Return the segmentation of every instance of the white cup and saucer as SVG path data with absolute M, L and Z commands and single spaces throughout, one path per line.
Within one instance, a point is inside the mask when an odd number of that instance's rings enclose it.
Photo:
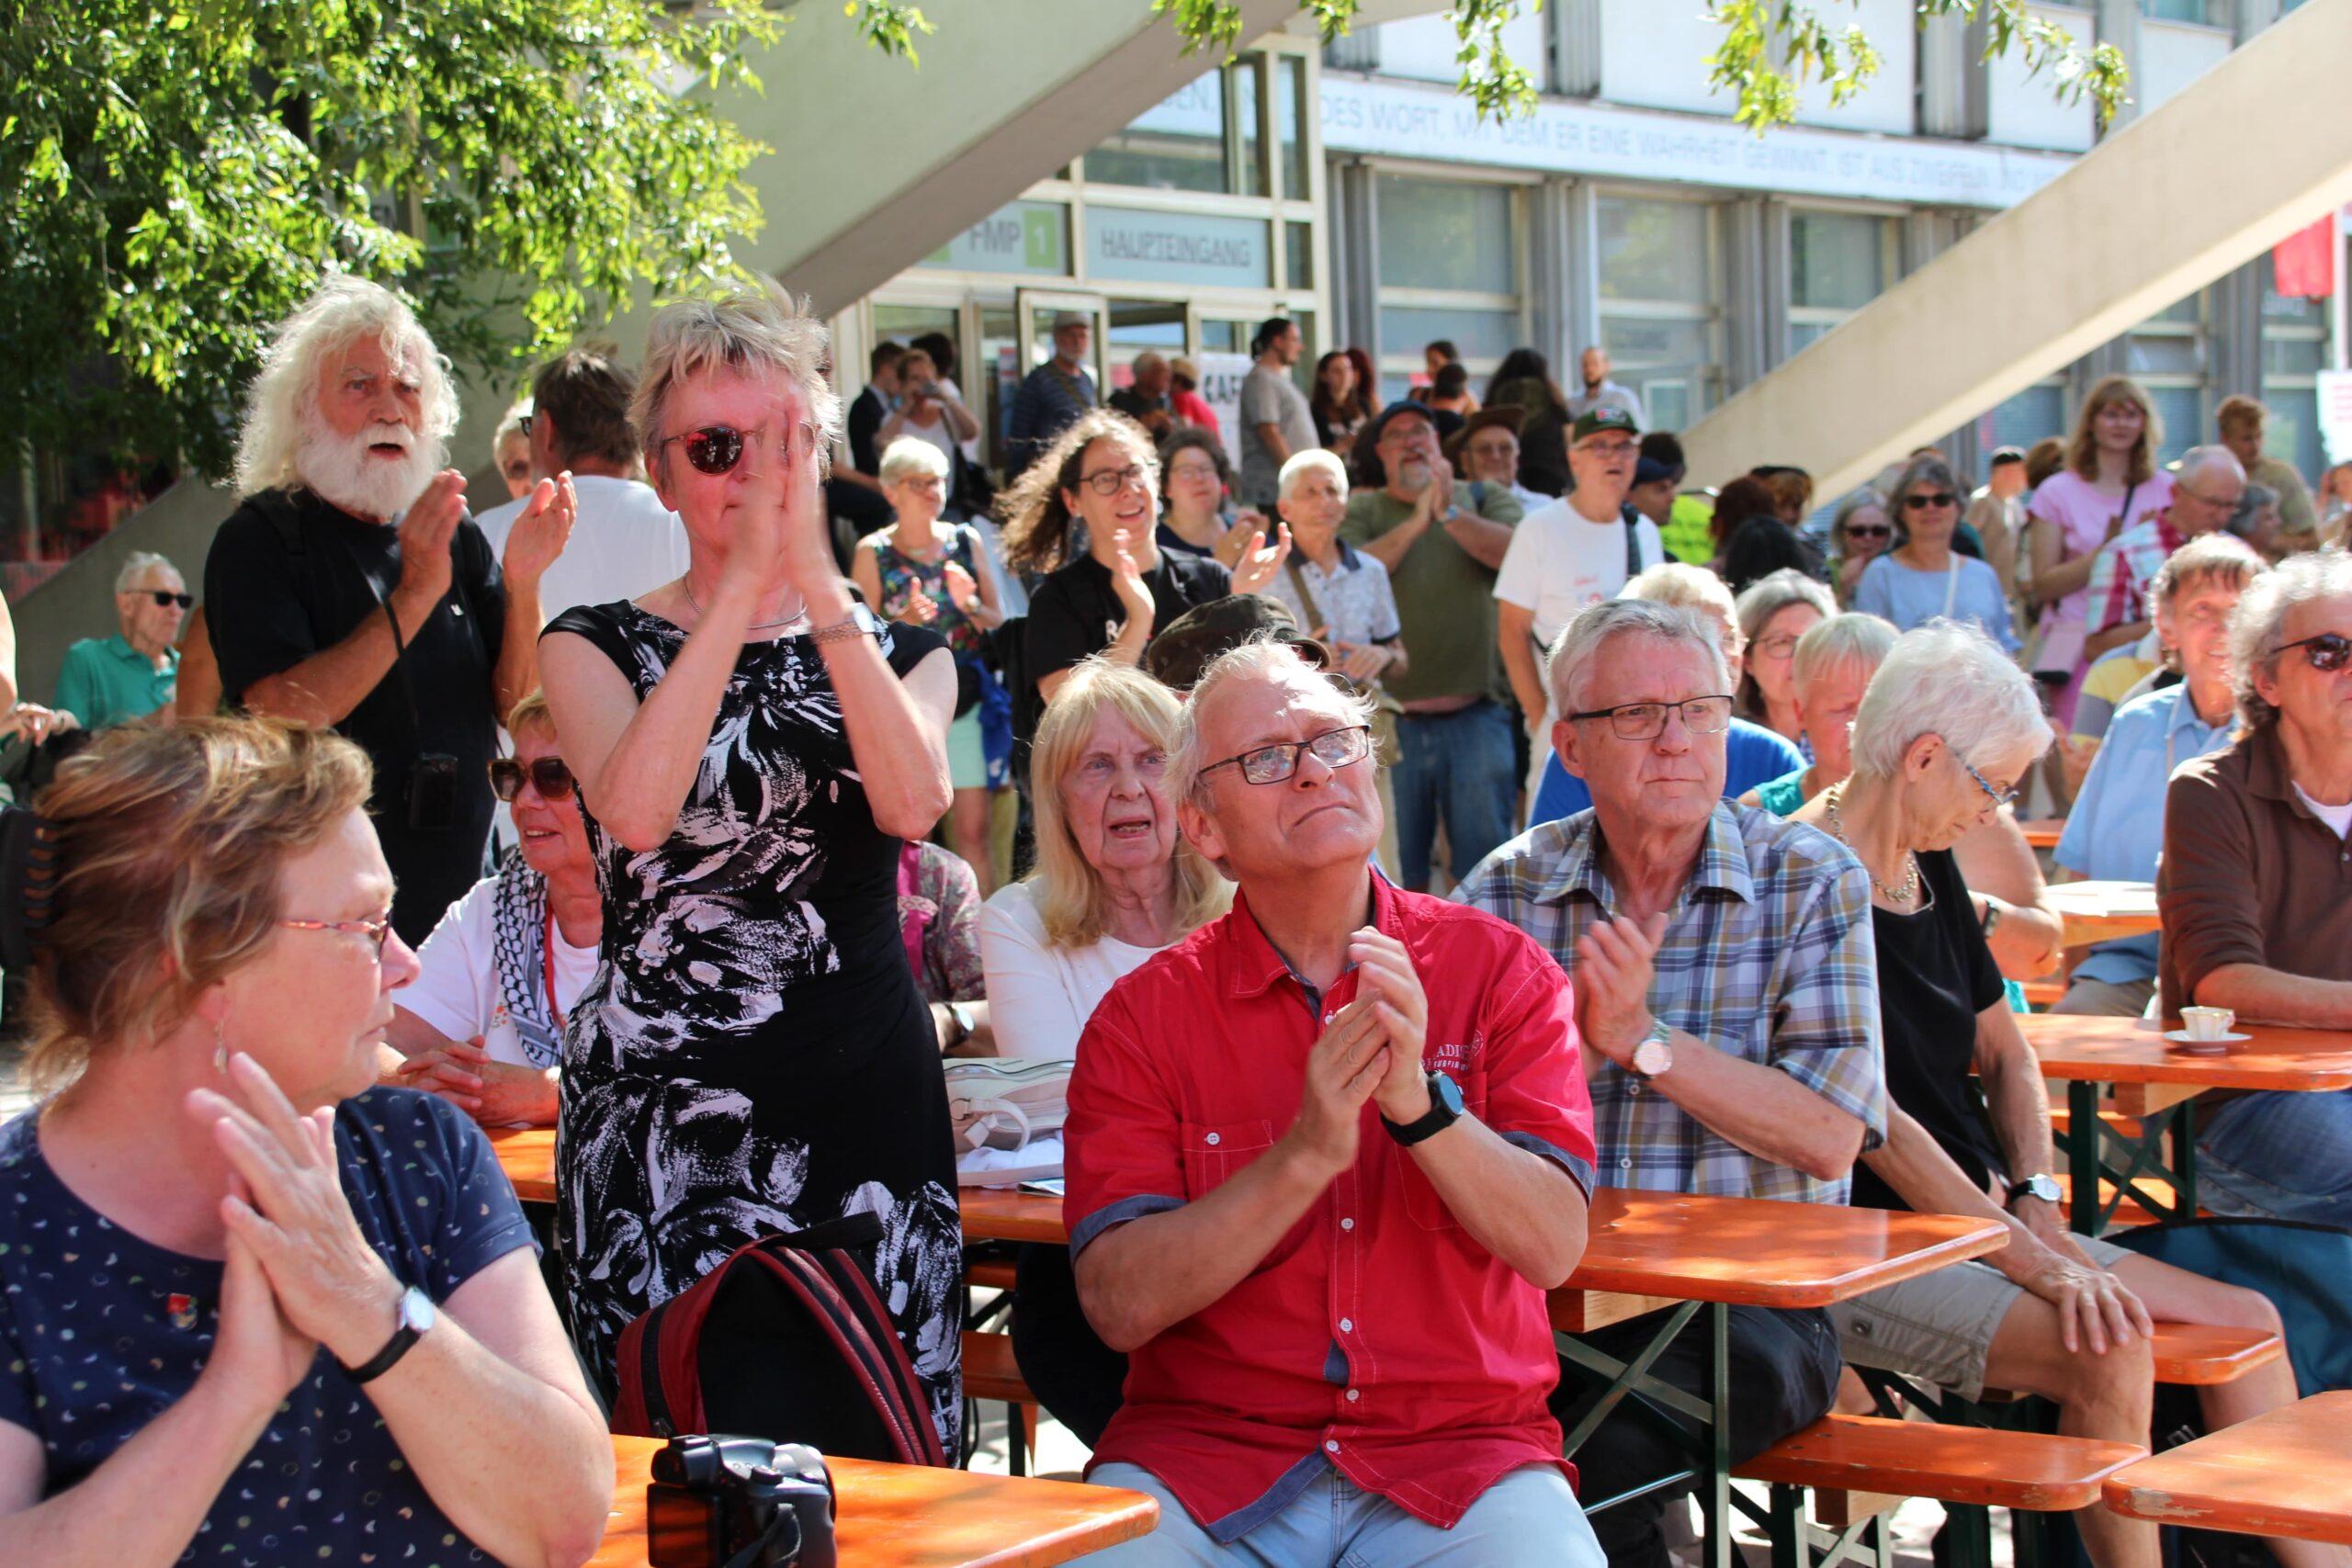
M 2214 1007 L 2190 1006 L 2180 1009 L 2183 1028 L 2166 1032 L 2164 1037 L 2176 1049 L 2189 1054 L 2222 1054 L 2230 1044 L 2249 1040 L 2251 1035 L 2232 1032 L 2235 1015 L 2233 1010 Z

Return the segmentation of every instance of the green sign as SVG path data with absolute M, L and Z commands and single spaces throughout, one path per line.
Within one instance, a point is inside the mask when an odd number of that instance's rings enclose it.
M 955 270 L 1064 276 L 1069 276 L 1067 208 L 1051 203 L 1015 200 L 975 224 L 924 258 L 923 265 Z

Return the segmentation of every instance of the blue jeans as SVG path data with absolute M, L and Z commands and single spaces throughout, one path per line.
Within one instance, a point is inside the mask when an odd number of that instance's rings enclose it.
M 1094 1471 L 1091 1483 L 1142 1492 L 1159 1500 L 1161 1519 L 1153 1533 L 1087 1559 L 1111 1568 L 1401 1568 L 1405 1565 L 1444 1564 L 1465 1568 L 1498 1568 L 1502 1565 L 1558 1564 L 1565 1568 L 1603 1568 L 1605 1559 L 1565 1476 L 1554 1466 L 1528 1466 L 1510 1472 L 1487 1488 L 1450 1531 L 1426 1523 L 1383 1496 L 1364 1491 L 1328 1466 L 1295 1498 L 1229 1545 L 1222 1545 L 1195 1523 L 1179 1501 L 1149 1472 L 1133 1464 L 1109 1463 Z
M 1389 776 L 1396 805 L 1399 878 L 1408 889 L 1426 889 L 1430 882 L 1430 858 L 1439 822 L 1442 821 L 1448 842 L 1451 876 L 1459 881 L 1514 832 L 1513 807 L 1517 784 L 1511 719 L 1501 705 L 1483 698 L 1468 707 L 1450 714 L 1397 716 L 1398 756 Z
M 2199 1116 L 2198 1173 L 2199 1202 L 2216 1213 L 2352 1225 L 2352 1089 L 2316 1092 L 2265 1091 L 2242 1096 Z

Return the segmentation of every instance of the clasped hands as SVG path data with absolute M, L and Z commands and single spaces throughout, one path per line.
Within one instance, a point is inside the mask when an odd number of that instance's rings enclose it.
M 1284 1138 L 1319 1171 L 1334 1177 L 1353 1163 L 1357 1154 L 1363 1104 L 1370 1100 L 1387 1121 L 1403 1125 L 1419 1120 L 1431 1109 L 1424 1066 L 1428 1001 L 1408 953 L 1399 940 L 1367 925 L 1351 934 L 1348 954 L 1358 969 L 1358 996 L 1332 1017 L 1309 1052 L 1299 1112 Z

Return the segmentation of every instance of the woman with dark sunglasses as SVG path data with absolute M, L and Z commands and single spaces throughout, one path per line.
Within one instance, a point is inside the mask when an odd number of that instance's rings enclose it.
M 502 856 L 496 872 L 451 906 L 418 951 L 419 976 L 396 998 L 394 1021 L 387 1035 L 380 1081 L 438 1094 L 487 1126 L 550 1125 L 556 1121 L 563 1024 L 596 968 L 603 918 L 593 858 L 571 776 L 563 760 L 544 694 L 534 692 L 505 720 L 515 754 L 490 764 L 492 792 L 511 807 L 519 842 Z
M 542 679 L 580 795 L 603 898 L 603 961 L 566 1021 L 559 1122 L 558 1211 L 571 1332 L 589 1367 L 611 1387 L 616 1335 L 747 1241 L 858 1213 L 877 1214 L 888 1238 L 872 1267 L 943 1440 L 960 1438 L 960 1237 L 952 1126 L 933 1021 L 910 969 L 899 926 L 898 874 L 901 840 L 926 837 L 952 804 L 946 737 L 958 685 L 950 649 L 936 631 L 878 620 L 838 570 L 820 488 L 842 414 L 825 375 L 826 329 L 771 288 L 667 305 L 655 318 L 631 412 L 657 493 L 680 516 L 691 547 L 686 575 L 633 601 L 572 609 L 554 620 L 541 640 Z M 819 1446 L 858 1439 L 815 1411 L 796 1427 Z M 771 1409 L 737 1418 L 798 1421 Z
M 1885 617 L 1902 631 L 1939 619 L 1974 624 L 2012 654 L 2019 647 L 2009 605 L 1997 574 L 1983 559 L 1960 554 L 1953 547 L 1964 496 L 1951 468 L 1940 457 L 1922 457 L 1906 466 L 1892 491 L 1892 506 L 1900 517 L 1905 536 L 1892 551 L 1872 560 L 1863 572 L 1854 594 L 1855 609 Z
M 1883 496 L 1868 488 L 1853 491 L 1835 511 L 1830 529 L 1832 586 L 1840 604 L 1850 608 L 1862 574 L 1871 561 L 1890 548 L 1894 530 Z

